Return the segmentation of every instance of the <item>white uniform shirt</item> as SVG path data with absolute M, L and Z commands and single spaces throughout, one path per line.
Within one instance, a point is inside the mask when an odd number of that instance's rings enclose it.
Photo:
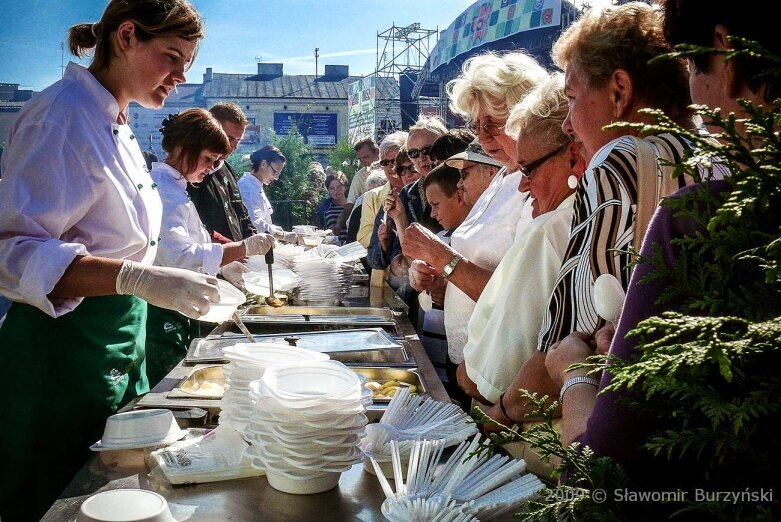
M 545 305 L 555 283 L 568 244 L 574 197 L 574 193 L 560 204 L 557 209 L 539 216 L 525 226 L 500 262 L 477 302 L 467 328 L 468 341 L 463 351 L 467 374 L 476 385 L 482 396 L 495 404 L 522 366 L 537 350 L 537 339 L 546 309 Z
M 493 270 L 499 263 L 514 241 L 517 229 L 522 230 L 518 220 L 531 221 L 531 207 L 528 200 L 528 192 L 520 193 L 518 189 L 521 173 L 517 172 L 504 176 L 504 169 L 496 174 L 487 188 L 479 198 L 463 223 L 453 232 L 450 243 L 453 249 L 472 262 L 483 268 Z M 463 361 L 463 348 L 467 341 L 466 328 L 476 304 L 470 297 L 451 283 L 447 285 L 444 304 L 445 314 L 445 324 L 451 361 L 457 364 Z
M 153 163 L 152 176 L 158 187 L 163 203 L 163 221 L 160 242 L 155 263 L 160 266 L 175 267 L 217 275 L 222 261 L 223 249 L 220 244 L 211 242 L 211 237 L 201 222 L 195 205 L 191 202 L 186 190 L 187 183 L 180 172 L 166 163 Z
M 273 208 L 265 193 L 262 182 L 253 175 L 247 172 L 238 180 L 238 185 L 243 203 L 247 209 L 251 220 L 258 232 L 264 232 L 272 235 L 282 230 L 280 226 L 273 225 L 272 220 Z
M 0 292 L 12 300 L 31 304 L 54 318 L 73 310 L 83 299 L 49 299 L 48 295 L 76 256 L 88 255 L 131 260 L 151 264 L 155 258 L 162 211 L 161 203 L 136 140 L 129 126 L 117 124 L 120 109 L 115 98 L 82 66 L 69 62 L 63 78 L 43 91 L 26 104 L 10 131 L 2 160 L 3 177 L 0 183 Z

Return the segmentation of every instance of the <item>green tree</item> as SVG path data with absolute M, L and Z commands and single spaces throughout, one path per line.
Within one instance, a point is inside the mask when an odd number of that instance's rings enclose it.
M 361 166 L 356 153 L 349 141 L 346 138 L 339 141 L 334 149 L 329 152 L 328 157 L 328 165 L 335 169 L 342 171 L 347 177 L 350 182 Z

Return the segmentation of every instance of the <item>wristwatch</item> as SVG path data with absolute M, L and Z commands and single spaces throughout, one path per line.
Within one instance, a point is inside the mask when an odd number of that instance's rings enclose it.
M 442 272 L 444 278 L 449 278 L 459 263 L 463 258 L 459 253 L 455 253 L 453 257 L 448 264 L 443 267 Z

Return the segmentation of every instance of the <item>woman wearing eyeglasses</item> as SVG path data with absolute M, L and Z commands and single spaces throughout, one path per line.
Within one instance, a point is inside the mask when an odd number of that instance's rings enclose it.
M 258 231 L 280 237 L 284 234 L 283 229 L 272 222 L 273 208 L 265 192 L 264 187 L 279 179 L 280 175 L 286 164 L 286 157 L 278 148 L 272 145 L 267 145 L 255 151 L 250 155 L 251 171 L 243 175 L 238 182 L 240 193 L 252 221 Z
M 528 194 L 517 191 L 521 175 L 517 170 L 516 140 L 506 134 L 504 126 L 511 108 L 536 86 L 549 77 L 546 72 L 532 57 L 520 52 L 501 55 L 487 53 L 469 59 L 464 64 L 462 74 L 447 85 L 452 109 L 471 121 L 468 127 L 476 134 L 479 144 L 495 165 L 502 165 L 501 170 L 493 176 L 486 190 L 480 195 L 466 220 L 452 233 L 450 246 L 446 245 L 418 227 L 412 225 L 406 232 L 403 250 L 408 257 L 425 261 L 430 268 L 426 273 L 417 273 L 418 289 L 423 289 L 436 275 L 443 275 L 449 279 L 445 300 L 445 319 L 451 360 L 455 365 L 463 361 L 463 348 L 466 342 L 466 328 L 477 300 L 499 262 L 513 243 L 517 230 L 530 220 L 530 207 L 525 208 Z M 470 161 L 458 166 L 467 178 L 478 175 L 484 167 L 470 167 Z M 427 265 L 415 264 L 416 270 Z
M 505 410 L 503 401 L 510 403 L 513 389 L 511 385 L 522 365 L 536 352 L 538 335 L 546 309 L 545 304 L 552 290 L 567 248 L 576 186 L 585 169 L 580 143 L 572 141 L 561 128 L 570 108 L 564 92 L 563 75 L 557 74 L 539 86 L 513 108 L 507 122 L 507 131 L 517 136 L 517 155 L 523 176 L 518 191 L 529 192 L 533 200 L 532 220 L 518 235 L 515 242 L 500 262 L 480 296 L 467 328 L 467 342 L 464 348 L 464 362 L 458 367 L 458 383 L 467 394 L 487 405 L 492 405 L 501 412 Z M 523 455 L 532 470 L 536 460 Z

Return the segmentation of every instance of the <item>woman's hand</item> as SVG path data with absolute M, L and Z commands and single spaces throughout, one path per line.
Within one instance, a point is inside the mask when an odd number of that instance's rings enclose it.
M 388 215 L 396 221 L 399 221 L 401 218 L 401 214 L 403 210 L 399 201 L 398 197 L 394 192 L 390 192 L 386 198 L 384 204 L 384 209 Z
M 382 251 L 387 253 L 390 249 L 392 241 L 392 225 L 387 225 L 389 224 L 382 222 L 378 229 L 378 238 Z
M 437 273 L 435 269 L 423 261 L 415 259 L 412 263 L 409 270 L 409 281 L 412 288 L 419 292 L 428 291 L 432 289 Z
M 582 332 L 574 332 L 552 346 L 547 353 L 545 359 L 545 366 L 552 381 L 560 388 L 567 379 L 577 376 L 587 376 L 588 370 L 584 368 L 567 372 L 566 369 L 573 364 L 586 362 L 587 358 L 594 355 L 594 346 L 590 343 L 594 342 L 591 336 Z
M 606 355 L 609 351 L 615 332 L 615 325 L 612 323 L 606 323 L 608 324 L 596 332 L 595 337 L 595 342 L 597 347 L 597 351 L 601 354 Z

